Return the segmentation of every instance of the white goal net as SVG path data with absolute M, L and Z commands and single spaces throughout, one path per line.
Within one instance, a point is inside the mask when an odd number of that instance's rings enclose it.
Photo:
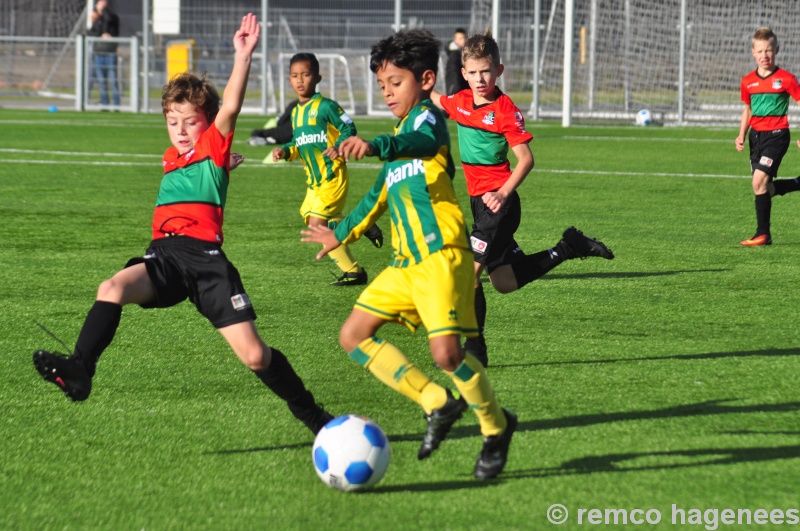
M 682 29 L 681 0 L 575 0 L 575 17 L 572 72 L 573 90 L 573 116 L 580 118 L 631 119 L 639 109 L 650 109 L 658 121 L 676 122 L 681 104 L 685 122 L 738 122 L 742 108 L 739 96 L 740 78 L 756 67 L 750 52 L 751 36 L 759 26 L 770 26 L 781 40 L 777 64 L 790 72 L 800 75 L 800 3 L 793 1 L 748 0 L 685 0 L 685 24 Z M 564 0 L 542 0 L 539 109 L 544 116 L 560 114 L 563 67 Z M 678 90 L 682 66 L 684 74 L 683 94 Z

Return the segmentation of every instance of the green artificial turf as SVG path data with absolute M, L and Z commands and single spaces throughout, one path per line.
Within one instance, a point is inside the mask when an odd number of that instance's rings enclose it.
M 266 342 L 283 350 L 319 400 L 333 412 L 367 415 L 384 428 L 392 443 L 393 458 L 385 478 L 369 492 L 344 494 L 324 486 L 315 475 L 311 459 L 312 436 L 234 356 L 225 342 L 189 303 L 159 311 L 126 306 L 117 336 L 100 361 L 91 398 L 76 405 L 39 377 L 30 360 L 34 349 L 64 350 L 34 324 L 39 321 L 71 347 L 100 284 L 148 247 L 152 211 L 161 175 L 160 156 L 169 143 L 161 115 L 51 113 L 0 110 L 0 213 L 4 237 L 0 250 L 0 405 L 0 529 L 622 529 L 620 513 L 604 513 L 605 509 L 640 510 L 660 523 L 637 526 L 652 529 L 787 529 L 800 505 L 800 332 L 796 323 L 800 301 L 800 193 L 778 198 L 773 202 L 773 246 L 743 249 L 738 242 L 754 233 L 755 220 L 747 154 L 734 150 L 735 129 L 611 126 L 562 127 L 553 123 L 529 123 L 537 165 L 521 188 L 524 218 L 516 239 L 527 253 L 553 247 L 570 224 L 603 241 L 616 252 L 616 260 L 572 260 L 516 293 L 501 295 L 486 284 L 490 378 L 502 405 L 517 412 L 520 422 L 505 473 L 489 483 L 473 480 L 472 469 L 481 444 L 475 416 L 465 416 L 430 460 L 415 459 L 424 428 L 421 409 L 383 386 L 339 349 L 338 332 L 361 289 L 328 287 L 336 271 L 330 260 L 315 261 L 316 246 L 299 243 L 305 178 L 300 164 L 261 165 L 269 150 L 245 144 L 250 129 L 261 127 L 264 117 L 242 116 L 234 147 L 248 158 L 232 175 L 225 220 L 226 252 L 239 270 L 259 316 L 257 324 Z M 448 379 L 432 367 L 424 331 L 413 335 L 401 326 L 386 326 L 379 332 L 440 384 Z M 350 209 L 374 181 L 379 162 L 371 159 L 351 165 Z M 388 264 L 391 248 L 374 249 L 366 239 L 351 248 L 372 277 Z M 723 509 L 772 511 L 773 523 L 722 523 Z M 358 131 L 367 138 L 391 131 L 393 120 L 357 118 Z M 780 171 L 784 177 L 800 174 L 800 152 L 792 145 Z M 570 512 L 566 525 L 548 523 L 548 507 L 561 503 Z M 454 182 L 470 219 L 461 168 Z M 388 239 L 388 219 L 380 222 Z

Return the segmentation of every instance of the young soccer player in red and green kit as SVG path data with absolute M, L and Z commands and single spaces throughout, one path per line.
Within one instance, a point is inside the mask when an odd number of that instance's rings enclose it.
M 233 40 L 235 53 L 232 73 L 226 86 L 221 107 L 219 94 L 207 80 L 188 72 L 172 78 L 163 90 L 162 105 L 171 144 L 163 156 L 163 173 L 152 223 L 152 240 L 144 256 L 131 259 L 126 266 L 98 287 L 96 299 L 85 320 L 72 355 L 68 357 L 38 349 L 33 356 L 34 366 L 44 379 L 55 384 L 73 401 L 85 401 L 91 393 L 93 377 L 100 357 L 115 337 L 125 305 L 135 304 L 145 308 L 167 308 L 189 299 L 197 309 L 221 334 L 241 361 L 272 391 L 286 402 L 291 412 L 316 434 L 332 416 L 318 405 L 282 352 L 262 341 L 254 323 L 256 315 L 237 270 L 223 251 L 223 213 L 226 204 L 234 129 L 244 98 L 253 51 L 259 39 L 259 25 L 255 15 L 247 14 Z
M 460 153 L 474 220 L 470 239 L 474 257 L 475 287 L 475 305 L 480 333 L 477 337 L 466 339 L 465 348 L 488 366 L 488 356 L 484 334 L 487 311 L 485 297 L 480 278 L 485 268 L 495 289 L 502 294 L 512 292 L 539 278 L 566 260 L 594 256 L 612 260 L 615 256 L 602 242 L 588 237 L 574 227 L 566 229 L 557 245 L 552 248 L 527 256 L 513 238 L 521 219 L 520 199 L 517 190 L 535 164 L 529 144 L 533 137 L 526 129 L 522 114 L 510 98 L 496 86 L 496 80 L 503 72 L 497 44 L 489 31 L 469 37 L 462 51 L 463 66 L 462 73 L 471 87 L 448 97 L 432 92 L 431 100 L 457 122 Z M 512 171 L 508 156 L 509 149 L 514 153 L 518 162 Z
M 373 45 L 369 67 L 374 71 L 386 105 L 399 120 L 394 136 L 383 135 L 369 141 L 353 136 L 339 145 L 339 153 L 348 159 L 374 155 L 385 162 L 372 188 L 352 212 L 333 230 L 324 226 L 310 226 L 303 240 L 324 245 L 317 259 L 344 243 L 354 241 L 386 211 L 390 214 L 393 254 L 392 262 L 362 292 L 340 333 L 340 344 L 352 359 L 372 372 L 381 382 L 417 403 L 425 411 L 426 431 L 417 458 L 428 458 L 468 407 L 477 415 L 484 441 L 473 472 L 477 479 L 489 479 L 501 473 L 506 463 L 509 446 L 517 425 L 517 416 L 501 407 L 481 363 L 462 349 L 460 337 L 477 333 L 473 297 L 474 274 L 464 218 L 452 184 L 455 170 L 450 153 L 450 139 L 445 118 L 428 97 L 436 80 L 441 43 L 427 30 L 401 31 Z M 433 382 L 395 346 L 377 336 L 379 329 L 389 321 L 404 324 L 413 331 L 422 324 L 426 329 L 433 360 L 446 372 L 461 396 Z
M 781 163 L 790 143 L 790 137 L 788 117 L 789 97 L 800 102 L 800 87 L 794 75 L 776 66 L 775 58 L 779 50 L 778 38 L 771 29 L 764 27 L 757 30 L 752 39 L 752 54 L 758 67 L 741 79 L 741 98 L 744 104 L 739 133 L 735 141 L 736 150 L 743 151 L 745 138 L 749 130 L 750 161 L 757 223 L 756 233 L 752 237 L 742 241 L 741 245 L 749 247 L 771 245 L 772 241 L 770 224 L 772 197 L 800 190 L 800 178 L 775 180 Z

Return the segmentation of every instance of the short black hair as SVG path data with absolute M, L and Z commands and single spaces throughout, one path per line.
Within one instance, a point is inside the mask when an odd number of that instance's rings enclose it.
M 384 63 L 388 62 L 399 68 L 410 70 L 418 81 L 422 79 L 422 74 L 428 69 L 438 75 L 438 67 L 441 43 L 430 31 L 422 29 L 411 29 L 409 30 L 402 30 L 374 44 L 371 49 L 370 66 L 371 71 L 375 73 Z
M 311 53 L 297 53 L 291 57 L 289 65 L 290 67 L 294 64 L 298 62 L 308 62 L 312 72 L 315 76 L 319 74 L 320 69 L 319 62 L 315 54 Z
M 460 27 L 459 27 L 454 30 L 454 33 L 461 33 L 465 35 L 466 35 L 466 31 L 464 28 Z

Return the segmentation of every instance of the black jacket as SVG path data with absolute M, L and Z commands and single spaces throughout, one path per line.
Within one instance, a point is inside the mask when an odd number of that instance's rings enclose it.
M 464 78 L 461 72 L 462 66 L 462 58 L 461 60 L 462 49 L 453 42 L 448 45 L 447 56 L 447 60 L 445 70 L 445 76 L 446 94 L 451 95 L 469 87 L 468 83 Z
M 107 8 L 106 8 L 94 22 L 91 27 L 88 33 L 89 36 L 99 37 L 106 33 L 110 34 L 113 37 L 119 37 L 119 17 Z M 95 53 L 116 53 L 117 47 L 117 43 L 107 42 L 95 42 L 93 49 Z

